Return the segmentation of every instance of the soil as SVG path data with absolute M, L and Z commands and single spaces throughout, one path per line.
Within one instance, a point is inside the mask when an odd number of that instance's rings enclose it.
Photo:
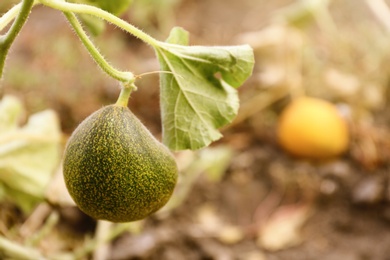
M 301 73 L 301 87 L 307 94 L 329 99 L 347 109 L 350 116 L 351 142 L 349 150 L 343 156 L 327 161 L 311 161 L 290 156 L 278 145 L 275 134 L 278 115 L 291 97 L 289 92 L 278 93 L 288 85 L 295 86 L 293 77 L 284 79 L 277 84 L 268 84 L 262 73 L 271 67 L 285 66 L 294 51 L 295 38 L 284 39 L 280 48 L 256 47 L 256 64 L 253 76 L 240 88 L 241 104 L 239 119 L 229 127 L 223 129 L 224 138 L 212 145 L 210 149 L 224 148 L 233 153 L 222 175 L 216 179 L 211 178 L 207 170 L 200 168 L 181 204 L 170 211 L 156 214 L 142 222 L 140 230 L 123 234 L 110 243 L 103 259 L 193 259 L 292 260 L 297 259 L 390 260 L 390 217 L 389 152 L 388 71 L 384 70 L 388 53 L 383 54 L 379 40 L 365 53 L 367 46 L 358 39 L 366 36 L 368 43 L 380 34 L 383 39 L 390 40 L 380 23 L 363 3 L 346 0 L 332 3 L 330 9 L 339 31 L 352 36 L 341 42 L 327 38 L 335 36 L 324 30 L 316 19 L 309 19 L 297 28 L 304 34 L 305 44 L 297 47 L 310 51 L 300 54 L 308 60 L 319 57 L 316 62 L 295 69 Z M 59 114 L 64 135 L 69 135 L 81 120 L 101 106 L 114 102 L 119 92 L 118 84 L 106 76 L 97 68 L 59 12 L 40 6 L 34 9 L 28 22 L 12 48 L 2 82 L 2 94 L 15 94 L 23 100 L 29 114 L 51 107 Z M 242 39 L 251 39 L 250 44 L 257 44 L 260 39 L 242 38 L 244 32 L 258 32 L 281 23 L 279 14 L 291 9 L 291 1 L 240 0 L 183 0 L 172 2 L 171 16 L 161 21 L 164 9 L 152 11 L 142 17 L 136 15 L 137 8 L 122 16 L 159 39 L 164 39 L 174 25 L 182 26 L 191 33 L 191 44 L 212 45 L 228 45 L 241 43 Z M 137 74 L 158 69 L 153 50 L 141 42 L 108 25 L 107 30 L 94 40 L 103 52 L 117 67 L 130 68 Z M 67 237 L 61 245 L 50 244 L 41 246 L 48 255 L 56 248 L 71 252 L 96 231 L 96 222 L 73 207 L 57 207 L 62 219 L 56 228 L 61 237 Z M 138 91 L 133 94 L 129 106 L 158 138 L 161 134 L 159 107 L 158 74 L 145 76 L 138 82 Z M 369 86 L 368 82 L 378 87 L 372 92 L 324 88 L 325 82 L 317 75 L 330 68 L 337 68 L 353 76 L 361 85 Z M 27 218 L 13 204 L 3 203 L 0 219 L 8 231 L 17 229 Z M 197 162 L 198 151 L 177 153 L 179 164 L 189 160 Z M 264 103 L 255 102 L 250 98 L 259 96 Z M 374 101 L 362 98 L 372 94 Z M 349 58 L 343 59 L 339 53 L 346 54 Z M 183 172 L 183 180 L 190 177 Z

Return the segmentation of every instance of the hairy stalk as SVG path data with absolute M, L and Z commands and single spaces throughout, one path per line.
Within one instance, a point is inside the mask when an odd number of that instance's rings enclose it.
M 9 50 L 12 44 L 24 25 L 34 4 L 34 0 L 23 0 L 22 4 L 21 5 L 20 10 L 17 16 L 8 32 L 4 35 L 0 36 L 0 78 L 1 78 L 5 63 L 5 60 Z
M 136 86 L 133 84 L 129 84 L 125 85 L 122 85 L 122 88 L 119 96 L 117 100 L 116 105 L 120 106 L 127 107 L 129 98 L 132 91 L 132 90 L 136 89 Z
M 126 83 L 130 83 L 134 82 L 135 78 L 133 73 L 120 71 L 111 66 L 104 58 L 100 53 L 83 29 L 80 23 L 77 18 L 73 13 L 69 12 L 63 12 L 83 44 L 91 55 L 92 57 L 102 70 L 112 77 L 122 82 Z
M 126 31 L 150 45 L 155 48 L 159 46 L 160 42 L 142 31 L 136 27 L 108 12 L 96 7 L 90 5 L 82 4 L 78 4 L 70 3 L 59 0 L 39 0 L 39 2 L 54 9 L 60 10 L 64 12 L 82 13 L 92 15 L 102 19 L 119 27 Z

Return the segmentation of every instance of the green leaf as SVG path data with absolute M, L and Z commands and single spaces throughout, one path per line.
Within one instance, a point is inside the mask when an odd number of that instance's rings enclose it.
M 103 9 L 104 10 L 109 12 L 117 16 L 121 15 L 122 14 L 128 9 L 132 2 L 132 0 L 87 0 L 90 2 Z
M 44 194 L 53 172 L 58 167 L 60 159 L 60 143 L 61 135 L 59 121 L 56 114 L 50 110 L 42 111 L 31 116 L 28 120 L 27 124 L 22 127 L 18 127 L 17 122 L 23 113 L 20 102 L 15 97 L 5 96 L 0 103 L 0 142 L 0 188 L 3 196 L 14 201 L 26 212 L 30 211 L 38 202 L 44 200 Z M 10 115 L 8 118 L 3 115 Z
M 189 34 L 187 31 L 180 27 L 174 27 L 171 31 L 169 36 L 166 41 L 167 43 L 183 45 L 188 45 L 189 43 Z
M 132 2 L 132 0 L 74 0 L 69 2 L 75 3 L 86 4 L 98 7 L 117 16 L 121 15 L 128 9 Z M 90 15 L 80 14 L 78 16 L 82 22 L 93 36 L 97 36 L 101 34 L 105 30 L 106 26 L 105 22 L 99 18 Z
M 193 150 L 201 148 L 222 137 L 221 133 L 217 129 L 231 122 L 238 112 L 239 104 L 238 94 L 236 88 L 242 85 L 252 72 L 254 63 L 253 49 L 248 45 L 222 47 L 218 46 L 207 47 L 203 46 L 186 46 L 168 43 L 162 43 L 155 48 L 162 71 L 171 73 L 162 73 L 160 78 L 161 84 L 160 100 L 163 126 L 163 143 L 173 150 L 180 150 L 189 149 Z M 176 29 L 169 37 L 170 42 L 186 42 L 184 33 Z
M 93 36 L 98 36 L 105 30 L 106 26 L 105 22 L 99 18 L 88 15 L 80 14 L 79 17 L 80 19 L 84 25 Z
M 299 0 L 301 1 L 296 1 L 291 4 L 280 10 L 276 14 L 276 18 L 286 22 L 290 25 L 303 29 L 306 26 L 313 24 L 318 18 L 318 13 L 322 12 L 328 8 L 330 1 L 328 0 Z

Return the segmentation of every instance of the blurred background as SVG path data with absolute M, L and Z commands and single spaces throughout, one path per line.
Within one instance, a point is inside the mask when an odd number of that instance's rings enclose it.
M 390 1 L 376 0 L 357 1 L 353 0 L 274 0 L 133 0 L 130 9 L 120 16 L 160 40 L 164 40 L 173 26 L 180 26 L 190 31 L 190 45 L 224 45 L 251 44 L 255 53 L 255 68 L 252 76 L 239 90 L 241 105 L 236 121 L 221 130 L 225 137 L 202 150 L 175 153 L 180 170 L 179 184 L 170 203 L 158 213 L 142 221 L 128 224 L 110 224 L 93 220 L 83 214 L 72 204 L 61 184 L 60 158 L 66 139 L 82 120 L 97 109 L 116 101 L 120 89 L 118 83 L 104 74 L 94 63 L 60 12 L 41 6 L 35 6 L 29 20 L 12 46 L 1 83 L 0 95 L 10 97 L 6 103 L 3 99 L 0 111 L 14 111 L 15 117 L 0 115 L 15 131 L 18 140 L 26 140 L 24 150 L 10 152 L 10 136 L 0 137 L 0 257 L 4 255 L 5 239 L 20 246 L 19 252 L 32 253 L 52 259 L 237 259 L 248 260 L 283 259 L 388 259 L 390 252 L 390 188 L 389 177 L 390 145 L 389 68 L 390 48 Z M 280 139 L 281 116 L 291 102 L 304 96 L 324 100 L 337 111 L 348 130 L 346 147 L 331 157 L 312 158 L 308 156 L 298 156 L 284 147 Z M 106 25 L 105 30 L 92 38 L 102 53 L 116 67 L 139 74 L 160 69 L 152 48 L 111 25 Z M 129 107 L 157 138 L 162 137 L 159 104 L 158 74 L 149 74 L 138 80 L 138 90 L 132 94 Z M 12 179 L 9 175 L 15 172 L 39 176 L 43 172 L 48 174 L 32 181 L 27 177 Z M 0 12 L 5 13 L 16 1 L 0 1 Z M 44 127 L 41 133 L 46 138 L 32 141 L 28 136 L 38 131 L 39 126 Z M 336 126 L 328 124 L 323 135 L 329 137 Z M 315 107 L 304 107 L 304 111 L 317 111 Z M 307 121 L 302 131 L 312 128 Z M 6 126 L 1 126 L 0 133 L 6 133 Z M 15 166 L 25 164 L 25 170 Z M 297 149 L 303 145 L 297 140 Z M 294 118 L 305 117 L 297 113 Z

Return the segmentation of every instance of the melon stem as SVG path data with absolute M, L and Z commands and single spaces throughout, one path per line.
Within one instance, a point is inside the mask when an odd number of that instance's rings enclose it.
M 129 98 L 132 91 L 135 87 L 135 85 L 126 86 L 122 85 L 121 91 L 118 98 L 116 102 L 116 105 L 120 106 L 127 107 Z

